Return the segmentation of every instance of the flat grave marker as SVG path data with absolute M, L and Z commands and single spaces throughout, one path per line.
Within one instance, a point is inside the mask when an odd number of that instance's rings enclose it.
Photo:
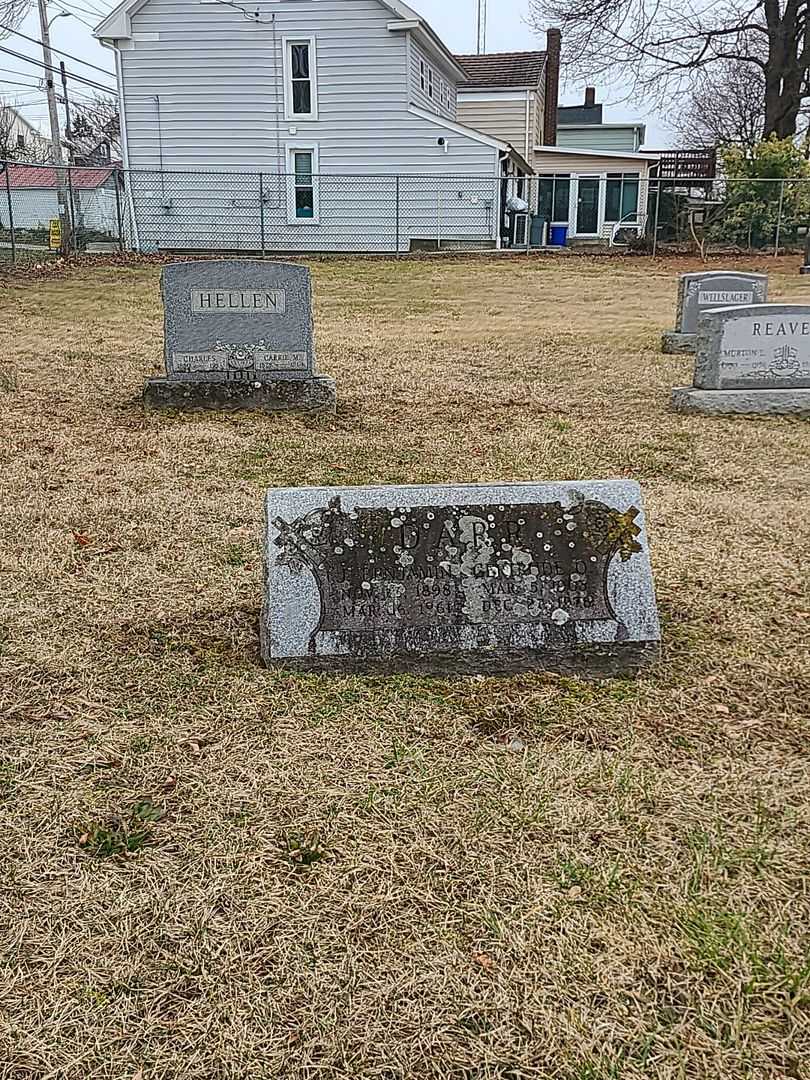
M 310 272 L 305 266 L 250 260 L 224 259 L 171 264 L 163 270 L 161 285 L 164 306 L 166 378 L 147 380 L 145 402 L 156 408 L 335 411 L 335 381 L 316 373 Z
M 681 275 L 679 282 L 675 331 L 663 334 L 663 352 L 669 353 L 696 352 L 698 325 L 701 315 L 706 311 L 721 307 L 759 304 L 767 302 L 768 292 L 768 275 L 733 271 L 705 271 Z
M 785 414 L 799 415 L 810 413 L 810 306 L 783 304 L 764 304 L 721 308 L 702 314 L 699 325 L 698 343 L 693 387 L 676 388 L 673 392 L 673 406 L 677 411 L 716 413 Z
M 440 675 L 546 669 L 591 676 L 633 674 L 658 657 L 660 636 L 640 488 L 629 480 L 579 483 L 276 489 L 266 494 L 266 589 L 262 620 L 262 653 L 268 665 L 308 670 L 418 672 Z

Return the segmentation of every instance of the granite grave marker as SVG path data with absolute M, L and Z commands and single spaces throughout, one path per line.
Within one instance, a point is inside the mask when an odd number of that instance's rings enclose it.
M 155 408 L 335 411 L 335 381 L 316 372 L 310 271 L 304 266 L 249 260 L 226 259 L 171 264 L 163 270 L 161 286 L 164 305 L 166 378 L 148 379 L 144 394 L 146 403 Z
M 677 411 L 715 413 L 810 414 L 810 306 L 782 304 L 765 304 L 722 308 L 702 314 L 699 324 L 698 343 L 693 387 L 676 388 L 673 392 L 673 406 Z
M 266 588 L 262 619 L 262 654 L 268 665 L 308 670 L 415 672 L 444 674 L 548 669 L 598 677 L 633 673 L 658 657 L 660 633 L 640 489 L 630 481 L 534 484 L 280 489 L 267 493 L 265 553 Z
M 720 307 L 759 304 L 767 301 L 768 291 L 768 275 L 731 271 L 706 271 L 680 275 L 675 331 L 663 334 L 663 352 L 668 353 L 694 352 L 697 344 L 698 320 L 703 312 Z

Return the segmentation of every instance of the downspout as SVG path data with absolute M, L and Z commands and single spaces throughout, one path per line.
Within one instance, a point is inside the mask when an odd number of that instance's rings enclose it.
M 526 119 L 525 142 L 525 153 L 524 155 L 527 162 L 530 162 L 530 142 L 531 120 L 531 91 L 527 89 L 526 94 Z
M 121 54 L 117 44 L 112 44 L 115 60 L 115 70 L 118 89 L 119 119 L 122 153 L 122 159 L 125 176 L 125 188 L 131 223 L 135 250 L 140 253 L 140 244 L 138 226 L 132 192 L 132 181 L 130 169 L 128 139 L 123 84 L 123 74 Z

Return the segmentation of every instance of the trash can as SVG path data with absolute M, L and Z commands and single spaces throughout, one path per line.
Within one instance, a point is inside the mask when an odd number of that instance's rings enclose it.
M 549 232 L 549 243 L 553 246 L 566 246 L 568 235 L 568 226 L 551 225 Z
M 534 249 L 539 248 L 545 245 L 547 220 L 542 215 L 536 215 L 531 218 L 530 239 L 530 247 Z

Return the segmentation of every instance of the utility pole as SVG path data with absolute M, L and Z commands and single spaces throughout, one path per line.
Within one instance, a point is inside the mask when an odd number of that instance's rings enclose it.
M 45 69 L 46 90 L 51 138 L 51 158 L 56 170 L 57 196 L 60 211 L 63 253 L 67 253 L 70 248 L 70 212 L 63 165 L 63 159 L 56 96 L 53 77 L 54 67 L 52 58 L 46 0 L 37 0 Z
M 65 115 L 65 138 L 67 145 L 68 163 L 74 162 L 72 140 L 72 132 L 70 111 L 66 67 L 64 62 L 60 61 L 59 65 L 60 69 Z
M 486 54 L 487 24 L 487 0 L 478 0 L 478 17 L 477 40 L 477 49 L 478 55 Z

